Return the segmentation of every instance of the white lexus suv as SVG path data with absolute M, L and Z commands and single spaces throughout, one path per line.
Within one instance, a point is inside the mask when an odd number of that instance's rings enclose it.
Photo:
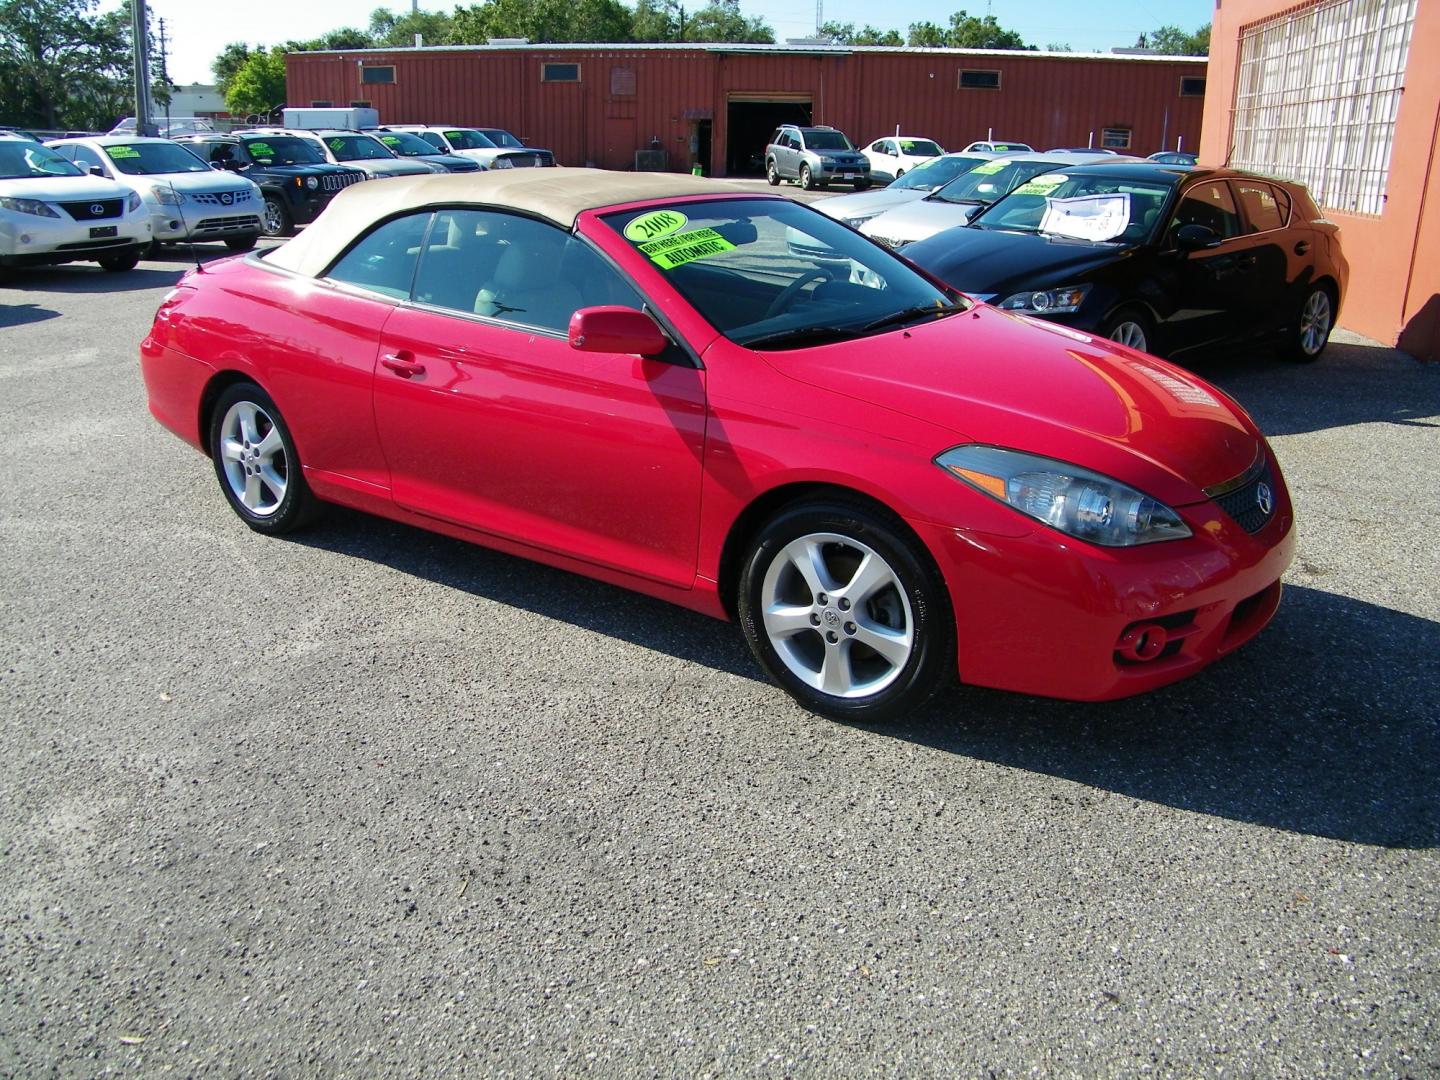
M 139 194 L 110 180 L 89 175 L 49 148 L 23 137 L 0 134 L 0 267 L 54 264 L 76 261 L 95 261 L 108 271 L 132 270 L 152 240 L 150 217 Z

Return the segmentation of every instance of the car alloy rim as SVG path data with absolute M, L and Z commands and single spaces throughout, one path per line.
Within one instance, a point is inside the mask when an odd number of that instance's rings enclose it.
M 271 517 L 283 502 L 288 484 L 288 459 L 281 434 L 272 417 L 254 402 L 242 401 L 233 405 L 225 414 L 221 427 L 220 449 L 226 480 L 233 495 L 253 516 Z
M 1301 347 L 1309 355 L 1314 355 L 1322 349 L 1328 337 L 1331 321 L 1331 310 L 1328 295 L 1323 289 L 1316 289 L 1307 300 L 1301 315 Z
M 893 568 L 874 549 L 849 537 L 831 533 L 811 533 L 793 540 L 773 557 L 762 583 L 762 620 L 768 640 L 787 669 L 802 682 L 821 693 L 844 699 L 864 698 L 885 690 L 906 667 L 914 648 L 914 620 L 905 590 Z
M 278 205 L 268 199 L 265 204 L 265 219 L 266 227 L 272 232 L 279 232 L 282 222 L 280 211 Z
M 1131 321 L 1126 321 L 1117 325 L 1111 334 L 1112 340 L 1128 347 L 1142 351 L 1146 351 L 1147 343 L 1144 329 L 1138 323 Z

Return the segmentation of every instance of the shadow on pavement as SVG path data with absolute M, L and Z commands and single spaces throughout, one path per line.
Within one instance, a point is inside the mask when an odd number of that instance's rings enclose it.
M 1115 703 L 1084 705 L 967 688 L 945 690 L 915 721 L 872 731 L 878 737 L 897 738 L 1182 809 L 1265 826 L 1367 844 L 1415 848 L 1440 846 L 1440 624 L 1315 589 L 1289 586 L 1276 621 L 1255 643 L 1192 679 L 1153 694 Z M 294 539 L 309 546 L 381 563 L 408 574 L 735 675 L 761 679 L 737 628 L 601 583 L 358 513 L 334 509 L 323 524 Z
M 1261 349 L 1197 359 L 1190 369 L 1230 393 L 1248 410 L 1267 436 L 1280 436 L 1366 423 L 1381 423 L 1440 428 L 1440 364 L 1420 362 L 1398 351 L 1362 341 L 1333 341 L 1317 362 L 1302 365 L 1286 362 Z
M 11 327 L 42 322 L 59 317 L 59 312 L 30 303 L 18 304 L 0 303 L 0 327 Z
M 177 264 L 175 269 L 151 269 L 140 267 L 128 271 L 108 272 L 92 264 L 74 263 L 59 266 L 30 268 L 14 277 L 0 289 L 4 292 L 38 292 L 67 294 L 140 292 L 175 284 L 187 268 Z

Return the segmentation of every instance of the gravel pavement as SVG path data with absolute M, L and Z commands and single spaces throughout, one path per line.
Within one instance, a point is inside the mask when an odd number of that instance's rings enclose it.
M 1440 433 L 1440 370 L 1351 338 L 1309 368 L 1251 355 L 1201 365 L 1270 431 L 1299 506 L 1300 549 L 1276 623 L 1248 648 L 1189 682 L 1134 701 L 1091 707 L 958 688 L 897 728 L 848 727 L 806 714 L 760 677 L 736 629 L 620 590 L 380 520 L 340 510 L 293 540 L 265 539 L 245 529 L 222 500 L 208 462 L 148 417 L 135 352 L 161 294 L 186 265 L 177 254 L 116 276 L 86 266 L 30 272 L 0 292 L 0 992 L 0 1075 L 703 1076 L 1436 1076 L 1440 1071 Z

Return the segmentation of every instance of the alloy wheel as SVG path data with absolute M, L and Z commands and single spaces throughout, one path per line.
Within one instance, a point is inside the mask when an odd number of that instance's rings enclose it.
M 1132 320 L 1126 320 L 1117 324 L 1110 333 L 1110 338 L 1118 343 L 1139 351 L 1148 351 L 1148 343 L 1144 327 Z
M 1331 303 L 1327 292 L 1322 288 L 1316 288 L 1307 299 L 1301 313 L 1300 326 L 1300 347 L 1307 356 L 1316 356 L 1325 346 L 1331 329 L 1332 317 Z
M 289 480 L 289 463 L 281 433 L 273 419 L 265 409 L 253 402 L 239 401 L 229 408 L 221 422 L 220 451 L 226 481 L 235 498 L 252 514 L 262 518 L 274 515 L 284 500 Z

